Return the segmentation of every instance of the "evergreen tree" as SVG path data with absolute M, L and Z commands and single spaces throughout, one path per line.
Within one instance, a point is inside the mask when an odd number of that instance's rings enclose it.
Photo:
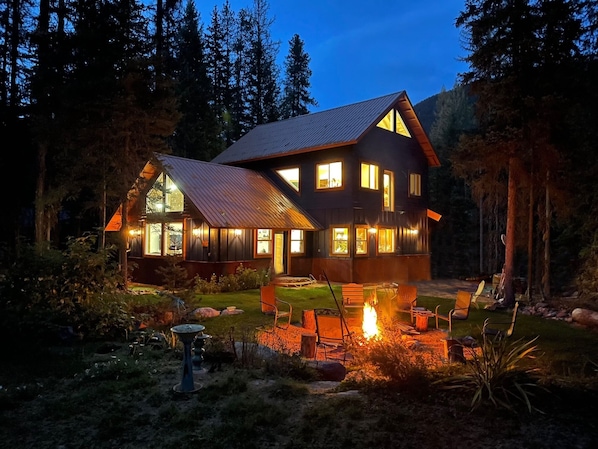
M 215 6 L 212 13 L 211 20 L 205 37 L 206 49 L 207 72 L 212 83 L 213 109 L 218 121 L 224 148 L 230 146 L 234 141 L 232 133 L 231 113 L 233 104 L 233 78 L 234 36 L 236 35 L 237 21 L 228 1 L 226 1 L 220 13 Z
M 477 116 L 480 126 L 479 133 L 463 138 L 454 159 L 461 175 L 471 178 L 488 178 L 480 184 L 488 186 L 508 178 L 507 189 L 505 266 L 505 304 L 511 305 L 514 300 L 512 281 L 515 270 L 515 257 L 516 243 L 527 240 L 519 237 L 527 225 L 531 234 L 529 208 L 521 206 L 523 189 L 528 192 L 525 203 L 533 202 L 539 187 L 543 189 L 548 200 L 543 203 L 552 207 L 557 203 L 558 177 L 549 175 L 558 165 L 561 153 L 550 139 L 538 137 L 550 135 L 558 117 L 554 92 L 559 92 L 552 69 L 561 66 L 576 50 L 576 41 L 580 38 L 578 25 L 568 1 L 557 2 L 516 0 L 507 2 L 494 0 L 467 1 L 465 11 L 457 18 L 457 26 L 465 28 L 469 53 L 465 59 L 472 68 L 462 76 L 463 82 L 471 85 L 472 92 L 476 96 Z M 544 217 L 545 241 L 549 242 L 550 212 L 545 212 Z M 560 18 L 550 13 L 553 7 L 560 7 Z M 545 281 L 543 292 L 546 297 L 549 293 Z M 556 40 L 550 37 L 552 32 L 561 37 Z M 548 278 L 545 267 L 543 275 Z M 547 197 L 549 189 L 553 194 Z
M 248 105 L 248 128 L 245 132 L 258 125 L 278 120 L 280 116 L 278 104 L 280 93 L 280 89 L 278 85 L 278 78 L 279 70 L 275 63 L 279 47 L 279 44 L 271 39 L 270 30 L 273 20 L 268 17 L 269 6 L 266 0 L 254 0 L 253 9 L 246 14 L 249 20 L 246 24 L 248 43 L 247 54 L 248 58 L 244 61 L 246 65 L 247 81 L 247 92 L 246 101 Z
M 296 33 L 289 42 L 289 53 L 286 58 L 285 63 L 285 69 L 284 90 L 281 107 L 282 118 L 288 118 L 309 113 L 308 105 L 317 106 L 317 102 L 310 95 L 309 91 L 312 72 L 309 67 L 310 57 L 304 50 L 304 43 Z
M 178 73 L 177 88 L 179 107 L 181 118 L 178 124 L 172 140 L 174 154 L 184 157 L 201 160 L 209 161 L 223 149 L 216 116 L 211 106 L 212 98 L 212 89 L 210 81 L 207 75 L 202 38 L 202 31 L 199 24 L 198 14 L 192 1 L 188 1 L 180 30 L 180 35 L 177 47 L 177 57 Z
M 464 181 L 453 174 L 450 156 L 462 132 L 471 132 L 475 127 L 473 115 L 473 105 L 465 87 L 456 85 L 451 91 L 442 90 L 438 97 L 436 105 L 435 120 L 430 131 L 430 139 L 440 160 L 441 166 L 431 171 L 429 177 L 430 207 L 442 215 L 442 220 L 436 224 L 431 237 L 432 257 L 432 271 L 434 277 L 466 277 L 478 272 L 475 262 L 478 254 L 477 235 L 476 231 L 478 211 L 476 205 L 471 199 L 471 189 Z

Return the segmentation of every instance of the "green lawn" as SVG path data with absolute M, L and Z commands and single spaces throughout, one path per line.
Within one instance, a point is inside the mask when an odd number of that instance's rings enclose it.
M 561 321 L 526 315 L 520 309 L 514 334 L 511 339 L 519 339 L 530 340 L 538 336 L 537 344 L 540 356 L 539 362 L 556 375 L 577 375 L 581 372 L 595 372 L 597 360 L 598 333 Z M 200 323 L 206 326 L 206 333 L 216 336 L 228 336 L 232 330 L 239 337 L 241 333 L 272 324 L 272 317 L 261 313 L 259 289 L 204 295 L 198 295 L 187 305 L 189 309 L 200 307 L 210 307 L 221 310 L 231 305 L 243 310 L 243 314 L 197 319 Z M 276 287 L 276 296 L 292 304 L 293 308 L 292 322 L 301 325 L 302 311 L 320 307 L 336 308 L 335 300 L 341 302 L 341 285 L 331 286 L 318 284 L 312 287 L 292 288 Z M 502 314 L 507 322 L 510 318 L 510 311 L 486 311 L 481 304 L 479 309 L 472 306 L 468 320 L 453 322 L 453 336 L 457 338 L 467 336 L 480 340 L 483 321 L 488 317 L 495 319 L 498 314 Z M 440 304 L 440 313 L 447 313 L 455 303 L 452 299 L 422 296 L 418 298 L 417 305 L 433 310 Z M 378 293 L 378 306 L 379 314 L 392 314 L 392 304 L 388 303 L 383 293 Z M 441 321 L 440 326 L 445 329 L 448 323 Z M 366 286 L 365 292 L 366 298 L 371 291 Z M 434 325 L 434 319 L 430 318 L 430 326 Z

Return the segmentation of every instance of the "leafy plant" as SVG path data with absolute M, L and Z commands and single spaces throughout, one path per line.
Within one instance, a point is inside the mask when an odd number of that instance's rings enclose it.
M 472 355 L 471 359 L 466 362 L 464 373 L 460 373 L 435 381 L 446 389 L 452 389 L 465 390 L 472 393 L 471 407 L 473 411 L 487 401 L 491 403 L 496 407 L 514 411 L 516 403 L 523 403 L 529 412 L 536 410 L 531 403 L 534 388 L 540 388 L 534 376 L 536 369 L 524 366 L 524 361 L 535 358 L 537 348 L 534 344 L 538 337 L 526 342 L 521 339 L 514 341 L 488 337 L 484 337 L 480 355 L 474 348 L 463 348 L 470 351 Z
M 166 257 L 166 264 L 155 270 L 157 275 L 161 276 L 167 290 L 174 293 L 179 289 L 186 288 L 190 285 L 192 281 L 188 279 L 188 272 L 181 264 L 184 259 L 180 256 L 170 256 Z

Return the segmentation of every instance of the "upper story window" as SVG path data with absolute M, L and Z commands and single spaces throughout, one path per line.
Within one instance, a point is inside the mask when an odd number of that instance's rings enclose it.
M 369 189 L 378 190 L 378 166 L 371 164 L 365 163 L 361 163 L 361 187 Z
M 356 227 L 355 232 L 355 255 L 368 255 L 368 229 L 365 227 Z
M 257 255 L 271 255 L 272 253 L 273 243 L 272 238 L 273 234 L 271 229 L 257 229 L 256 236 L 256 251 Z
M 342 162 L 331 162 L 333 163 L 319 164 L 316 167 L 316 175 L 317 189 L 325 189 L 342 187 Z
M 378 253 L 393 253 L 395 248 L 394 239 L 395 234 L 394 229 L 390 228 L 378 228 Z
M 395 109 L 393 109 L 376 125 L 381 128 L 410 138 L 411 136 L 404 122 L 400 113 Z
M 169 176 L 164 173 L 161 173 L 156 180 L 146 196 L 146 214 L 158 213 L 177 212 L 182 212 L 184 207 L 184 197 L 183 195 Z
M 304 254 L 304 230 L 291 230 L 290 237 L 291 235 L 291 254 Z
M 332 246 L 331 250 L 332 254 L 339 255 L 348 255 L 349 247 L 348 243 L 349 233 L 349 228 L 343 227 L 332 227 Z
M 383 211 L 394 211 L 394 176 L 392 172 L 385 170 L 383 174 Z
M 421 175 L 418 173 L 410 173 L 409 176 L 409 196 L 421 196 Z
M 299 191 L 300 172 L 298 167 L 294 167 L 292 168 L 283 169 L 275 171 L 296 191 Z

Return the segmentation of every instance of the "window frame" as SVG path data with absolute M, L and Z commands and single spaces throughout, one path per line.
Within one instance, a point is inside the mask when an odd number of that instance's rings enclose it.
M 344 185 L 343 162 L 339 160 L 328 162 L 316 163 L 315 170 L 315 187 L 316 191 L 339 189 L 343 188 Z M 332 181 L 336 179 L 332 177 L 331 171 L 332 172 L 331 166 L 335 164 L 340 164 L 340 183 L 333 185 Z M 320 178 L 320 168 L 328 165 L 328 184 L 325 186 L 321 186 L 321 181 L 324 180 Z
M 394 179 L 394 173 L 389 170 L 383 170 L 383 176 L 382 199 L 382 211 L 388 211 L 393 212 L 395 209 Z M 388 193 L 389 203 L 387 207 L 385 199 L 387 195 L 386 188 L 386 181 L 387 176 L 389 180 Z
M 339 226 L 331 226 L 330 231 L 331 240 L 330 247 L 330 253 L 332 256 L 349 257 L 350 255 L 349 247 L 350 243 L 349 235 L 350 235 L 350 226 L 337 225 Z M 345 238 L 341 238 L 337 239 L 336 235 L 339 229 Z M 345 250 L 341 247 L 346 245 Z M 335 244 L 340 241 L 339 245 Z M 336 249 L 338 246 L 339 250 Z
M 289 238 L 290 242 L 290 252 L 292 256 L 297 255 L 305 255 L 305 231 L 296 229 L 291 229 Z M 293 242 L 299 242 L 300 247 L 300 251 L 293 251 Z M 300 238 L 294 238 L 294 234 L 298 234 L 299 232 Z
M 152 186 L 145 195 L 145 213 L 148 215 L 153 215 L 169 213 L 180 213 L 184 212 L 185 200 L 183 193 L 178 188 L 169 175 L 162 171 L 156 178 Z M 173 209 L 173 204 L 175 205 Z
M 422 197 L 422 189 L 421 174 L 416 172 L 409 172 L 409 197 Z
M 378 227 L 377 232 L 377 252 L 380 254 L 394 254 L 396 249 L 396 228 L 382 227 Z M 390 249 L 385 249 L 381 248 L 382 242 L 384 240 L 390 236 L 391 242 Z
M 362 257 L 369 255 L 369 228 L 366 226 L 356 226 L 354 231 L 355 247 L 354 252 L 355 256 Z M 364 251 L 360 252 L 360 243 L 363 243 L 364 247 Z M 364 234 L 362 237 L 358 236 L 358 233 L 360 233 L 363 232 Z
M 164 221 L 146 221 L 144 228 L 144 235 L 143 254 L 146 256 L 154 256 L 158 257 L 171 256 L 178 256 L 183 257 L 184 253 L 184 246 L 186 226 L 183 220 L 166 220 Z M 180 235 L 180 247 L 173 249 L 169 246 L 167 247 L 169 238 L 175 235 Z M 155 251 L 150 251 L 157 245 L 159 248 L 159 252 Z M 151 240 L 158 233 L 158 242 Z M 178 228 L 175 230 L 172 228 Z
M 290 186 L 294 190 L 297 192 L 300 192 L 301 182 L 301 171 L 299 166 L 289 167 L 285 168 L 275 169 L 276 174 Z M 297 170 L 297 186 L 292 182 L 287 177 L 282 174 L 282 172 L 287 172 Z
M 272 229 L 264 228 L 259 228 L 254 231 L 255 232 L 254 236 L 255 236 L 254 256 L 257 258 L 261 257 L 268 258 L 273 256 L 273 244 L 274 234 Z M 269 251 L 259 251 L 261 250 L 260 246 L 260 242 L 269 242 Z M 264 238 L 263 235 L 267 233 L 263 232 L 268 230 L 269 238 Z M 259 234 L 262 233 L 262 236 Z
M 379 191 L 379 167 L 378 165 L 366 162 L 360 162 L 360 187 L 364 189 L 371 190 Z M 367 179 L 366 181 L 364 174 L 368 173 L 367 174 Z M 372 174 L 372 170 L 375 172 Z

